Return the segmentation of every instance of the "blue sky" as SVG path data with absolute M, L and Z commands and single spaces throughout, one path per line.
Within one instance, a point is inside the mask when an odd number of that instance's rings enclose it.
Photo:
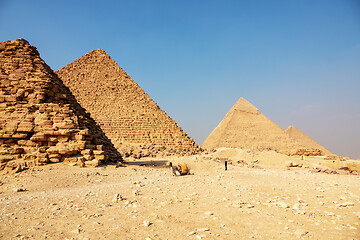
M 167 1 L 163 0 L 101 1 L 80 1 L 0 0 L 0 41 L 24 38 L 37 47 L 42 57 L 53 70 L 57 70 L 94 49 L 102 48 L 200 145 L 241 96 L 248 100 L 270 119 L 285 129 L 290 125 L 294 125 L 334 153 L 360 159 L 360 0 L 263 0 L 231 1 L 197 0 Z

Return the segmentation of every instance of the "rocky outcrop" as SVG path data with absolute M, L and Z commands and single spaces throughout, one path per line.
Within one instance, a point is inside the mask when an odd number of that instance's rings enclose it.
M 95 166 L 109 159 L 113 161 L 121 160 L 121 156 L 94 121 L 77 102 L 69 90 L 40 57 L 36 48 L 23 39 L 12 41 L 0 42 L 0 165 L 0 169 L 14 169 L 19 171 L 30 166 L 62 161 L 75 162 L 80 165 L 90 165 Z

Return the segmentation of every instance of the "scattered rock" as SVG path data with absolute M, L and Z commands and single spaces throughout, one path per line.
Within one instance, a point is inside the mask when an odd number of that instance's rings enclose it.
M 133 194 L 134 196 L 138 196 L 141 195 L 140 191 L 138 190 L 133 190 Z
M 204 232 L 209 231 L 211 230 L 208 228 L 199 228 L 194 231 L 200 232 Z
M 15 192 L 23 192 L 27 190 L 24 188 L 17 188 L 16 187 Z
M 143 225 L 143 226 L 148 227 L 152 224 L 149 220 L 144 220 Z
M 278 207 L 285 208 L 289 208 L 289 205 L 286 203 L 282 201 L 277 201 L 276 204 Z
M 78 228 L 72 231 L 70 232 L 78 234 L 82 231 Z
M 114 203 L 116 203 L 120 201 L 123 201 L 125 199 L 119 194 L 115 194 L 115 195 L 112 201 Z
M 309 232 L 305 230 L 301 229 L 297 229 L 297 231 L 296 229 L 294 233 L 298 238 L 299 236 L 299 238 L 304 236 L 308 234 L 309 234 Z
M 342 203 L 335 205 L 339 208 L 351 206 L 354 206 L 354 203 L 350 202 L 346 202 Z

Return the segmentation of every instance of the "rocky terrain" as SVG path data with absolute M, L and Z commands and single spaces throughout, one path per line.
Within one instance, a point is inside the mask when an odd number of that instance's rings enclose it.
M 360 175 L 318 173 L 314 173 L 316 158 L 302 160 L 298 157 L 291 157 L 270 151 L 257 152 L 229 149 L 205 154 L 185 157 L 147 158 L 141 161 L 127 160 L 127 167 L 116 168 L 116 165 L 104 165 L 99 168 L 89 168 L 71 167 L 63 163 L 34 167 L 29 170 L 18 173 L 0 175 L 0 238 L 7 239 L 348 239 L 360 239 Z M 166 165 L 170 161 L 175 165 L 179 163 L 187 163 L 191 170 L 191 175 L 174 177 Z M 226 172 L 221 155 L 231 155 L 232 159 Z M 288 162 L 306 161 L 303 167 L 287 167 Z

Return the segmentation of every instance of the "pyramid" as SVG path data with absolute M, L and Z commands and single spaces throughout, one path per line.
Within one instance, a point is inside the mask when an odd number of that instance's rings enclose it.
M 253 105 L 243 98 L 240 98 L 225 116 L 218 126 L 215 128 L 202 145 L 202 148 L 209 149 L 222 147 L 235 148 L 265 148 L 275 149 L 280 152 L 287 153 L 292 153 L 297 149 L 302 147 L 295 140 L 290 138 L 281 128 L 266 117 Z
M 304 133 L 294 126 L 289 126 L 286 130 L 285 132 L 292 138 L 294 139 L 302 145 L 307 149 L 318 149 L 322 151 L 325 155 L 335 155 L 321 145 Z
M 31 166 L 55 162 L 72 162 L 81 165 L 95 166 L 108 159 L 115 161 L 121 159 L 120 155 L 95 122 L 76 101 L 73 95 L 46 63 L 41 59 L 36 48 L 23 39 L 12 41 L 0 42 L 0 165 L 0 169 L 21 170 Z
M 178 126 L 176 122 L 165 113 L 138 85 L 123 69 L 119 67 L 115 61 L 102 49 L 94 50 L 55 72 L 69 88 L 82 106 L 87 110 L 118 149 L 122 149 L 122 145 L 132 144 L 138 147 L 148 146 L 152 146 L 151 150 L 167 149 L 177 153 L 181 152 L 194 153 L 200 149 L 195 142 Z

